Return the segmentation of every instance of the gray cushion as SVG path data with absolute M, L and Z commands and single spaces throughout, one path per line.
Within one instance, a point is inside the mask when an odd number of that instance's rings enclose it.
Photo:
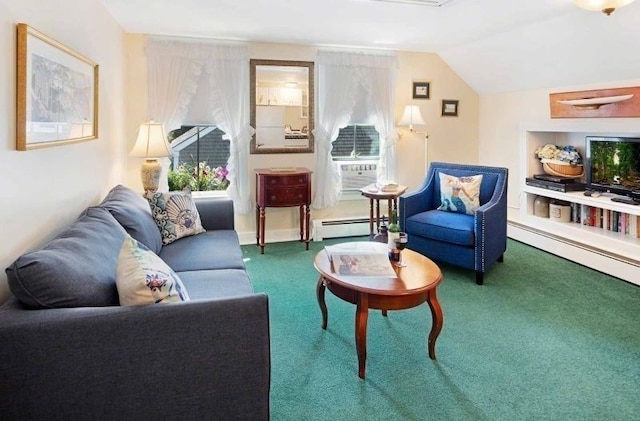
M 45 308 L 118 305 L 118 296 L 115 281 L 118 254 L 126 233 L 122 227 L 106 209 L 99 207 L 91 207 L 86 210 L 69 228 L 40 250 L 24 254 L 6 269 L 10 290 L 26 306 L 37 308 Z
M 186 271 L 216 269 L 245 269 L 242 252 L 236 231 L 230 230 L 216 230 L 206 232 L 193 236 L 184 237 L 164 246 L 159 255 L 175 272 Z
M 250 280 L 246 272 L 240 269 L 220 269 L 216 270 L 209 270 L 178 272 L 178 274 L 188 292 L 191 300 L 202 299 L 224 298 L 247 295 L 253 294 L 253 288 Z
M 160 231 L 153 218 L 150 207 L 147 200 L 141 195 L 130 189 L 119 184 L 110 191 L 99 206 L 106 208 L 124 228 L 129 235 L 158 255 L 162 247 L 162 239 Z

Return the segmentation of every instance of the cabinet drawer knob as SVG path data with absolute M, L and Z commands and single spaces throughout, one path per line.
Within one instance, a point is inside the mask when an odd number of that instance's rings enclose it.
M 277 196 L 276 195 L 272 195 L 271 198 L 271 200 L 274 200 L 274 202 Z
M 272 186 L 273 184 L 277 184 L 277 180 L 273 179 L 271 181 Z

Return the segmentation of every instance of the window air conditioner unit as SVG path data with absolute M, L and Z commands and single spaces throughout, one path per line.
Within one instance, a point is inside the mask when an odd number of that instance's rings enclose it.
M 342 179 L 342 190 L 345 191 L 358 190 L 377 181 L 377 161 L 338 161 L 339 166 Z

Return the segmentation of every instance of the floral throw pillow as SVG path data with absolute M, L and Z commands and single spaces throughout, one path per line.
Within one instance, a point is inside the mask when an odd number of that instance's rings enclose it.
M 479 199 L 480 185 L 482 181 L 482 175 L 469 176 L 465 177 L 457 177 L 439 172 L 441 196 L 441 203 L 438 208 L 439 210 L 455 212 L 471 215 L 473 215 L 480 206 Z
M 182 282 L 176 273 L 159 257 L 142 244 L 128 235 L 124 240 L 119 254 L 116 272 L 116 285 L 121 306 L 153 304 L 186 301 L 190 299 Z
M 166 245 L 180 238 L 201 233 L 205 231 L 202 226 L 199 214 L 190 192 L 187 188 L 184 192 L 172 192 L 164 193 L 149 191 L 145 192 L 145 196 L 149 203 L 153 217 L 161 232 L 163 245 Z

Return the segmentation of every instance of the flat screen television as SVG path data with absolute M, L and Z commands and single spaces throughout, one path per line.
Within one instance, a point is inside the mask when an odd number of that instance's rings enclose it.
M 637 200 L 640 199 L 640 138 L 614 137 L 586 136 L 586 189 L 607 192 L 631 197 Z

